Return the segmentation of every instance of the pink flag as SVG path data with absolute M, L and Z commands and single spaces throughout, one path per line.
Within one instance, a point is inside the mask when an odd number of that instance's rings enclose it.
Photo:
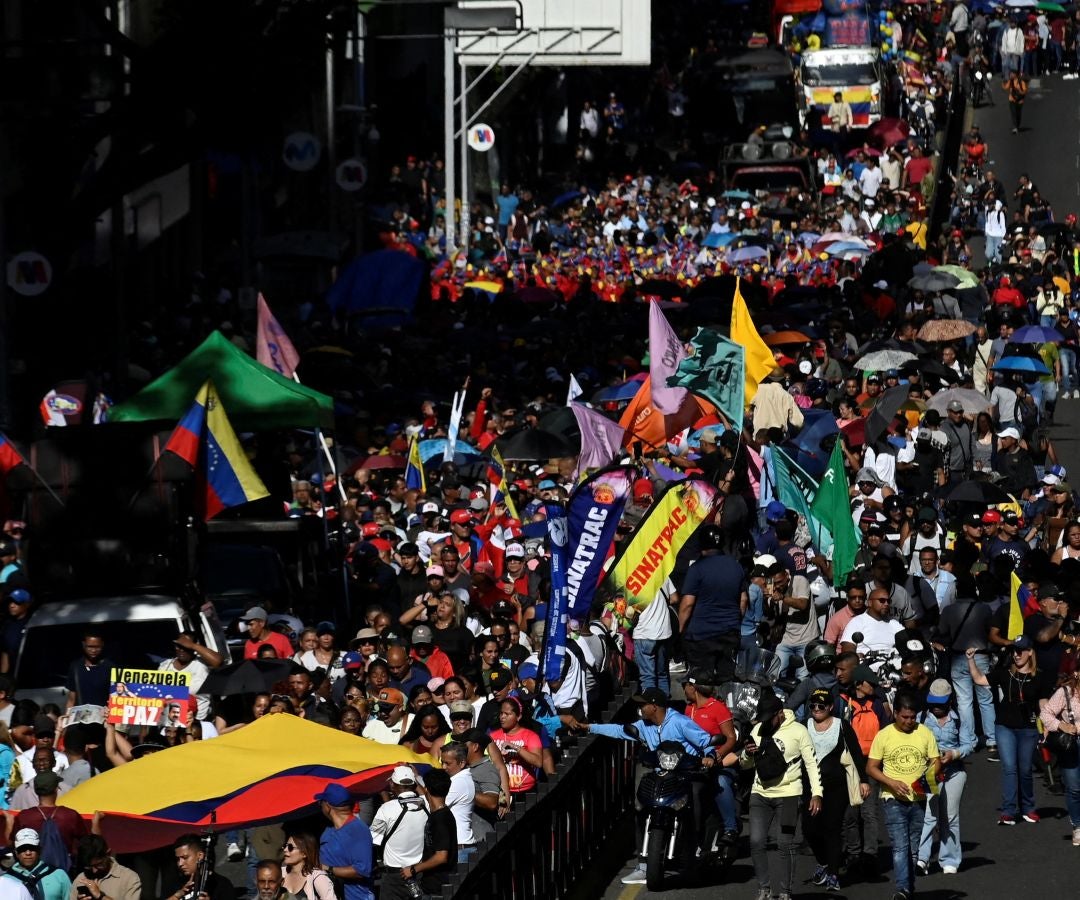
M 259 362 L 291 379 L 299 362 L 299 356 L 292 343 L 271 312 L 264 298 L 260 292 L 257 307 L 258 313 L 257 328 L 256 357 Z
M 649 345 L 652 405 L 664 414 L 672 414 L 678 411 L 686 396 L 686 388 L 667 388 L 667 378 L 676 374 L 680 362 L 688 356 L 683 344 L 670 326 L 656 302 L 650 302 Z
M 582 404 L 572 402 L 570 406 L 577 421 L 581 435 L 581 447 L 577 468 L 578 474 L 590 468 L 599 468 L 607 465 L 623 453 L 624 428 L 616 422 Z

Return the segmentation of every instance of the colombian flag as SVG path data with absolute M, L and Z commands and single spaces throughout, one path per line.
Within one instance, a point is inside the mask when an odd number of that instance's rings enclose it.
M 0 433 L 0 475 L 5 475 L 18 466 L 22 465 L 26 462 L 10 440 L 4 435 Z
M 193 405 L 175 429 L 164 449 L 179 456 L 196 470 L 197 483 L 201 486 L 204 519 L 209 521 L 225 509 L 266 497 L 269 493 L 254 471 L 230 423 L 212 382 L 207 380 L 198 393 Z
M 415 489 L 426 495 L 426 480 L 421 457 L 418 446 L 418 441 L 415 436 L 411 441 L 405 473 L 406 489 Z

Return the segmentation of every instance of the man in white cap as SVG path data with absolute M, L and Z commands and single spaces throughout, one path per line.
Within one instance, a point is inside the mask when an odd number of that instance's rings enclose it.
M 402 874 L 402 868 L 407 870 L 423 858 L 425 828 L 429 814 L 418 792 L 421 781 L 411 766 L 398 765 L 391 774 L 388 787 L 392 799 L 381 805 L 371 824 L 372 843 L 383 848 L 383 874 L 379 900 L 407 900 L 411 897 Z
M 37 830 L 30 828 L 23 828 L 16 833 L 14 843 L 15 863 L 0 880 L 0 896 L 5 900 L 12 900 L 17 896 L 16 890 L 7 883 L 13 881 L 21 883 L 24 892 L 29 891 L 38 900 L 68 900 L 71 889 L 71 881 L 67 873 L 41 861 L 41 839 Z

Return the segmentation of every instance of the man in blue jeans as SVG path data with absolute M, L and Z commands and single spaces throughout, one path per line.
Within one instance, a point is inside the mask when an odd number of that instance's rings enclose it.
M 666 694 L 670 694 L 670 679 L 669 675 L 670 647 L 673 631 L 670 601 L 678 598 L 669 579 L 661 587 L 655 599 L 641 613 L 633 629 L 634 659 L 639 671 L 640 689 L 658 688 Z

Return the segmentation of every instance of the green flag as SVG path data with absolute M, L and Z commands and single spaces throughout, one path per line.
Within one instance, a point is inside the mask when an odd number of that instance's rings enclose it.
M 741 431 L 743 422 L 745 386 L 745 351 L 742 346 L 709 329 L 701 328 L 690 342 L 691 355 L 681 361 L 675 375 L 668 377 L 667 382 L 668 387 L 683 387 L 713 404 L 729 420 L 736 431 Z
M 833 540 L 833 585 L 838 588 L 846 583 L 860 545 L 860 538 L 856 530 L 851 514 L 848 484 L 840 436 L 834 445 L 827 468 L 811 505 L 811 510 L 822 525 L 831 532 Z
M 779 447 L 771 446 L 765 448 L 762 457 L 766 464 L 768 472 L 772 479 L 771 495 L 777 497 L 789 509 L 793 510 L 804 518 L 816 550 L 827 556 L 833 548 L 832 533 L 823 526 L 813 511 L 812 506 L 819 487 L 812 477 L 801 468 Z

